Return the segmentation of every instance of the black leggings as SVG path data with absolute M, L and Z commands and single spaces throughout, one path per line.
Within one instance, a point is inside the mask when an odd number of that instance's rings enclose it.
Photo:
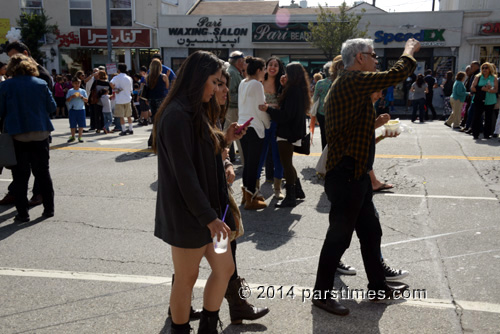
M 257 134 L 254 128 L 249 127 L 245 135 L 240 141 L 242 146 L 244 161 L 243 174 L 242 178 L 244 187 L 245 187 L 253 194 L 256 190 L 256 185 L 258 168 L 260 160 L 261 153 L 263 148 L 264 138 L 260 138 Z
M 296 171 L 293 165 L 293 158 L 294 148 L 293 144 L 292 144 L 287 141 L 278 141 L 278 149 L 281 163 L 284 169 L 284 176 L 286 180 L 287 184 L 291 184 L 292 185 L 296 183 L 297 175 Z

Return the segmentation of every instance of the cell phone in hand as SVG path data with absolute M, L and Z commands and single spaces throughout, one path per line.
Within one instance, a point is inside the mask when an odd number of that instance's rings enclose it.
M 239 135 L 243 130 L 244 129 L 249 126 L 251 122 L 254 118 L 255 117 L 252 117 L 247 121 L 234 132 L 237 135 Z

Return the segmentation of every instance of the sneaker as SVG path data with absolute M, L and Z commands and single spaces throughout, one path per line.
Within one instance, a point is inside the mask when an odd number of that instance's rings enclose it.
M 115 127 L 112 131 L 113 132 L 121 132 L 121 129 Z
M 79 143 L 83 143 L 85 141 L 80 137 L 79 136 L 78 141 Z
M 342 274 L 347 275 L 356 275 L 356 269 L 353 267 L 345 264 L 341 261 L 340 260 L 337 266 L 337 271 Z
M 133 130 L 128 129 L 127 131 L 126 129 L 126 133 L 130 135 L 133 135 L 134 134 Z
M 127 132 L 125 131 L 121 131 L 119 134 L 119 136 L 123 136 L 127 135 Z
M 409 275 L 409 271 L 399 269 L 399 270 L 394 269 L 387 265 L 384 260 L 381 260 L 383 266 L 384 272 L 386 279 L 386 281 L 397 281 L 406 277 Z
M 70 137 L 67 141 L 67 143 L 70 143 L 75 141 L 75 137 Z

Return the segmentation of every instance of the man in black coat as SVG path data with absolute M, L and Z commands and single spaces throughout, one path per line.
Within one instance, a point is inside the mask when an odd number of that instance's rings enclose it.
M 432 103 L 433 97 L 433 88 L 434 88 L 436 84 L 436 80 L 435 79 L 432 75 L 433 71 L 431 69 L 427 69 L 425 73 L 424 81 L 427 83 L 428 87 L 428 93 L 425 94 L 426 98 L 426 103 L 427 109 L 425 119 L 428 120 L 428 113 L 429 109 L 431 110 L 433 117 L 432 115 L 432 120 L 436 119 L 437 115 L 434 107 Z

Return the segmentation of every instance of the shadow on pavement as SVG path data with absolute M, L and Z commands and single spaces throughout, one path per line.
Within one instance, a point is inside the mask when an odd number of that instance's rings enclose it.
M 17 232 L 26 228 L 28 228 L 49 218 L 41 216 L 37 218 L 26 223 L 18 223 L 14 222 L 11 224 L 0 227 L 0 241 L 6 239 Z M 5 221 L 14 217 L 17 213 L 17 211 L 14 211 L 7 215 L 0 216 L 0 221 Z

